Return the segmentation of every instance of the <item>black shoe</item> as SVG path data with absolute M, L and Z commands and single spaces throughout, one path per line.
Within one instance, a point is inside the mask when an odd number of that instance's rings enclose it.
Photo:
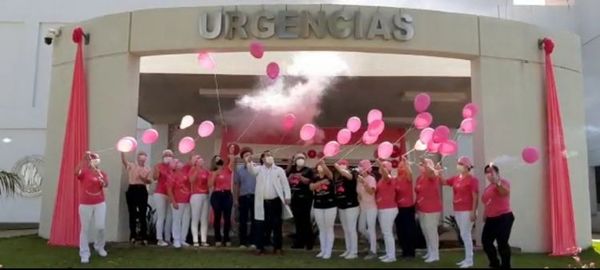
M 294 245 L 291 246 L 291 249 L 304 249 L 304 246 L 294 244 Z

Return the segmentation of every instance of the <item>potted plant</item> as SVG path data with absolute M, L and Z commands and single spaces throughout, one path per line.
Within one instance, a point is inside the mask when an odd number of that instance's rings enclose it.
M 14 195 L 19 190 L 22 188 L 22 182 L 18 174 L 13 173 L 4 171 L 2 171 L 4 170 L 0 171 L 0 196 L 3 195 Z

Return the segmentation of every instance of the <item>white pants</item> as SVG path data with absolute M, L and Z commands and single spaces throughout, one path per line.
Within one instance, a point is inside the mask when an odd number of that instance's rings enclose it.
M 187 237 L 190 224 L 190 203 L 178 203 L 178 209 L 175 209 L 171 206 L 173 212 L 172 216 L 173 220 L 172 228 L 173 242 L 176 245 L 180 245 L 185 241 Z
M 81 223 L 80 236 L 79 253 L 81 258 L 89 259 L 90 253 L 88 235 L 93 225 L 95 237 L 94 242 L 94 248 L 97 250 L 103 250 L 105 245 L 105 238 L 104 234 L 105 226 L 106 206 L 105 202 L 93 205 L 86 205 L 80 204 L 79 209 L 80 225 Z
M 358 218 L 360 211 L 358 206 L 351 208 L 343 209 L 339 209 L 339 215 L 340 219 L 343 229 L 345 237 L 345 241 L 346 251 L 350 255 L 358 255 L 358 247 L 357 224 Z
M 171 228 L 172 218 L 171 207 L 169 207 L 169 199 L 167 195 L 155 193 L 153 196 L 154 198 L 157 218 L 156 223 L 156 236 L 157 240 L 169 241 L 171 237 Z
M 360 213 L 358 225 L 358 229 L 361 234 L 369 240 L 370 247 L 370 251 L 376 255 L 377 249 L 376 227 L 378 210 L 376 208 L 366 209 L 362 208 L 364 209 L 360 209 Z
M 191 209 L 191 229 L 194 243 L 198 243 L 198 224 L 200 221 L 200 229 L 201 243 L 207 243 L 208 219 L 209 209 L 208 194 L 193 194 L 190 199 Z
M 439 242 L 438 227 L 441 213 L 438 212 L 434 213 L 426 213 L 418 212 L 420 226 L 422 230 L 426 242 L 428 258 L 439 259 Z
M 472 229 L 473 223 L 470 218 L 471 211 L 456 211 L 455 214 L 456 221 L 460 231 L 460 235 L 464 243 L 465 253 L 465 261 L 469 262 L 473 262 L 473 250 L 472 233 Z
M 334 226 L 336 215 L 337 210 L 336 206 L 331 208 L 323 209 L 314 209 L 315 218 L 319 231 L 320 249 L 322 254 L 327 257 L 331 256 L 335 236 L 334 233 Z
M 395 242 L 393 231 L 395 219 L 398 213 L 398 208 L 390 208 L 388 209 L 378 209 L 378 217 L 382 233 L 384 238 L 385 248 L 387 258 L 392 259 L 396 259 L 396 255 Z

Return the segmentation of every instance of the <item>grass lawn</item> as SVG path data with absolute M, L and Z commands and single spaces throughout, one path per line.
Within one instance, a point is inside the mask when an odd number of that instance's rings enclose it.
M 297 268 L 336 267 L 340 268 L 357 267 L 371 268 L 378 267 L 420 267 L 424 268 L 439 267 L 445 267 L 456 268 L 455 263 L 462 259 L 463 253 L 459 251 L 441 251 L 441 261 L 434 264 L 424 264 L 421 259 L 410 262 L 400 261 L 389 264 L 380 263 L 376 260 L 366 261 L 362 259 L 352 260 L 339 259 L 336 252 L 335 257 L 327 261 L 314 258 L 315 252 L 286 250 L 285 256 L 270 255 L 259 257 L 252 255 L 251 251 L 232 248 L 225 249 L 221 248 L 175 250 L 171 248 L 147 247 L 131 247 L 126 244 L 107 244 L 108 257 L 102 258 L 93 253 L 90 264 L 83 267 L 264 267 Z M 49 247 L 45 240 L 35 236 L 19 237 L 0 239 L 0 264 L 6 267 L 82 267 L 79 261 L 78 250 L 74 248 Z M 570 264 L 574 265 L 574 260 L 569 257 L 556 258 L 543 254 L 513 254 L 513 267 L 546 267 L 555 268 L 566 267 Z M 600 262 L 600 255 L 593 249 L 588 249 L 581 254 L 582 262 Z M 487 267 L 487 261 L 483 252 L 476 252 L 475 267 Z M 595 243 L 595 249 L 600 251 L 600 243 Z

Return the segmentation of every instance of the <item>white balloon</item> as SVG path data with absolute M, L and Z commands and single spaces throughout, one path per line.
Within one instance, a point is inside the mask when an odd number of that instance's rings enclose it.
M 422 140 L 417 140 L 415 144 L 414 149 L 418 151 L 425 151 L 427 149 L 427 145 L 422 142 L 420 141 Z
M 180 129 L 184 129 L 193 125 L 194 123 L 194 118 L 190 115 L 185 115 L 181 120 L 180 125 Z

